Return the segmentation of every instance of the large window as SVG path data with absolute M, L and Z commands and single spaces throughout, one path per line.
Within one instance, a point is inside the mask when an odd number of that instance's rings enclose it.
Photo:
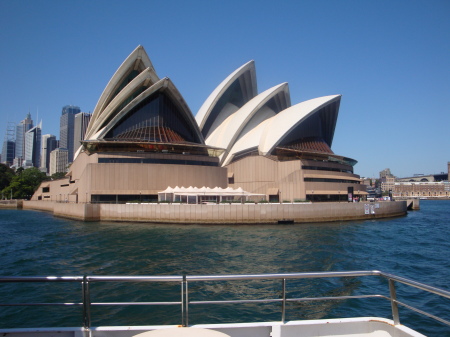
M 153 158 L 99 158 L 97 163 L 117 163 L 128 164 L 132 163 L 153 164 L 163 164 L 186 165 L 210 166 L 218 166 L 218 162 L 214 161 L 214 162 L 209 161 L 189 160 L 175 159 Z
M 360 181 L 352 180 L 338 179 L 320 178 L 305 178 L 304 181 L 307 182 L 319 182 L 338 183 L 345 183 L 360 184 Z
M 155 195 L 145 195 L 141 194 L 127 195 L 109 195 L 93 194 L 91 197 L 91 203 L 109 203 L 113 204 L 136 203 L 142 203 L 157 202 L 159 196 Z
M 201 143 L 193 127 L 186 117 L 166 94 L 159 92 L 144 100 L 130 111 L 115 127 L 108 132 L 105 139 L 136 140 L 155 142 L 184 142 Z
M 311 166 L 309 166 L 303 165 L 302 168 L 304 170 L 314 170 L 325 171 L 329 171 L 340 172 L 349 173 L 353 174 L 353 170 L 349 169 L 336 168 L 330 167 Z

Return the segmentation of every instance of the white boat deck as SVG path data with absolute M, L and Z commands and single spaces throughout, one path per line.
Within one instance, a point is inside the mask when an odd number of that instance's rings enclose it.
M 89 330 L 85 330 L 81 328 L 27 329 L 0 329 L 1 336 L 22 337 L 118 337 L 238 337 L 338 337 L 423 337 L 425 336 L 403 325 L 394 325 L 393 320 L 375 317 L 363 317 L 358 318 L 319 320 L 291 321 L 285 323 L 277 322 L 251 323 L 217 324 L 210 324 L 194 325 L 190 327 L 172 326 L 146 326 L 132 327 L 128 326 L 118 327 L 94 327 Z
M 450 321 L 436 316 L 405 303 L 397 298 L 395 283 L 398 283 L 436 295 L 443 299 L 450 299 L 450 292 L 380 271 L 355 271 L 351 272 L 323 272 L 280 274 L 234 275 L 134 276 L 106 276 L 20 277 L 10 276 L 0 277 L 0 283 L 14 283 L 18 286 L 32 283 L 53 282 L 70 282 L 82 285 L 82 302 L 21 303 L 0 302 L 0 306 L 47 306 L 63 306 L 82 307 L 84 326 L 63 328 L 30 328 L 0 329 L 0 336 L 23 337 L 174 337 L 319 337 L 419 337 L 424 335 L 407 327 L 401 323 L 398 307 L 403 307 L 430 318 L 450 327 Z M 366 300 L 374 298 L 387 301 L 391 303 L 392 319 L 376 317 L 360 317 L 352 318 L 286 321 L 287 303 L 299 303 L 303 302 L 345 300 L 351 299 Z M 139 326 L 92 326 L 91 307 L 106 306 L 117 307 L 135 305 L 171 305 L 180 307 L 179 325 Z M 347 277 L 380 277 L 387 280 L 389 295 L 377 294 L 342 295 L 315 297 L 290 297 L 286 290 L 286 283 L 302 279 L 343 278 Z M 273 303 L 279 305 L 281 320 L 276 322 L 199 324 L 193 324 L 190 320 L 190 307 L 204 304 L 213 305 L 233 304 L 238 305 L 248 303 Z M 119 282 L 174 284 L 180 286 L 180 300 L 169 302 L 101 302 L 93 301 L 94 294 L 90 292 L 90 283 Z M 243 299 L 239 298 L 223 300 L 194 299 L 190 294 L 188 284 L 204 284 L 210 282 L 214 284 L 218 282 L 251 281 L 257 280 L 275 280 L 281 291 L 281 296 L 276 298 L 268 298 L 261 293 L 262 298 Z M 173 321 L 177 317 L 167 317 Z M 131 323 L 134 317 L 129 317 Z M 114 316 L 110 317 L 114 323 Z M 26 315 L 22 318 L 26 321 Z

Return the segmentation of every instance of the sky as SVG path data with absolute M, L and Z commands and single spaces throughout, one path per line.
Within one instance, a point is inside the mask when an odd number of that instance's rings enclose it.
M 103 90 L 118 67 L 138 45 L 144 46 L 160 78 L 169 76 L 195 114 L 212 91 L 233 71 L 250 60 L 255 60 L 258 93 L 284 82 L 289 83 L 292 104 L 327 95 L 342 94 L 342 99 L 332 147 L 333 153 L 356 159 L 355 173 L 365 177 L 377 177 L 381 170 L 388 168 L 398 177 L 446 172 L 450 156 L 449 138 L 450 116 L 450 0 L 340 0 L 277 1 L 255 0 L 178 0 L 129 0 L 125 1 L 105 0 L 0 0 L 0 136 L 5 137 L 8 122 L 19 123 L 30 112 L 35 125 L 42 120 L 43 134 L 55 134 L 59 139 L 59 123 L 62 107 L 66 105 L 77 105 L 85 112 L 92 112 Z

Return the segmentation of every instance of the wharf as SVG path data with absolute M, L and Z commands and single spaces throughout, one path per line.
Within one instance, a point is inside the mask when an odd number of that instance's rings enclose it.
M 419 210 L 420 208 L 420 200 L 416 198 L 412 199 L 408 199 L 407 202 L 407 206 L 408 210 Z
M 79 203 L 60 203 L 48 201 L 24 201 L 22 208 L 52 212 L 56 216 L 85 221 L 153 222 L 158 223 L 207 224 L 280 223 L 303 223 L 360 220 L 394 217 L 406 215 L 407 211 L 407 201 L 358 202 L 356 203 L 336 202 L 304 203 L 219 204 L 158 204 L 154 203 L 128 204 L 101 204 Z

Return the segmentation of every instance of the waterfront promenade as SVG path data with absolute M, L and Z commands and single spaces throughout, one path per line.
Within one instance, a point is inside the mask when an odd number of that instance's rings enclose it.
M 355 220 L 395 217 L 405 215 L 407 211 L 407 201 L 366 202 L 352 203 L 340 202 L 302 203 L 289 203 L 279 204 L 271 203 L 249 204 L 214 204 L 210 205 L 188 204 L 91 204 L 61 203 L 45 201 L 23 201 L 23 209 L 31 209 L 52 212 L 55 216 L 86 221 L 113 221 L 136 222 L 174 223 L 195 224 L 201 223 L 210 224 L 257 223 L 301 223 Z

